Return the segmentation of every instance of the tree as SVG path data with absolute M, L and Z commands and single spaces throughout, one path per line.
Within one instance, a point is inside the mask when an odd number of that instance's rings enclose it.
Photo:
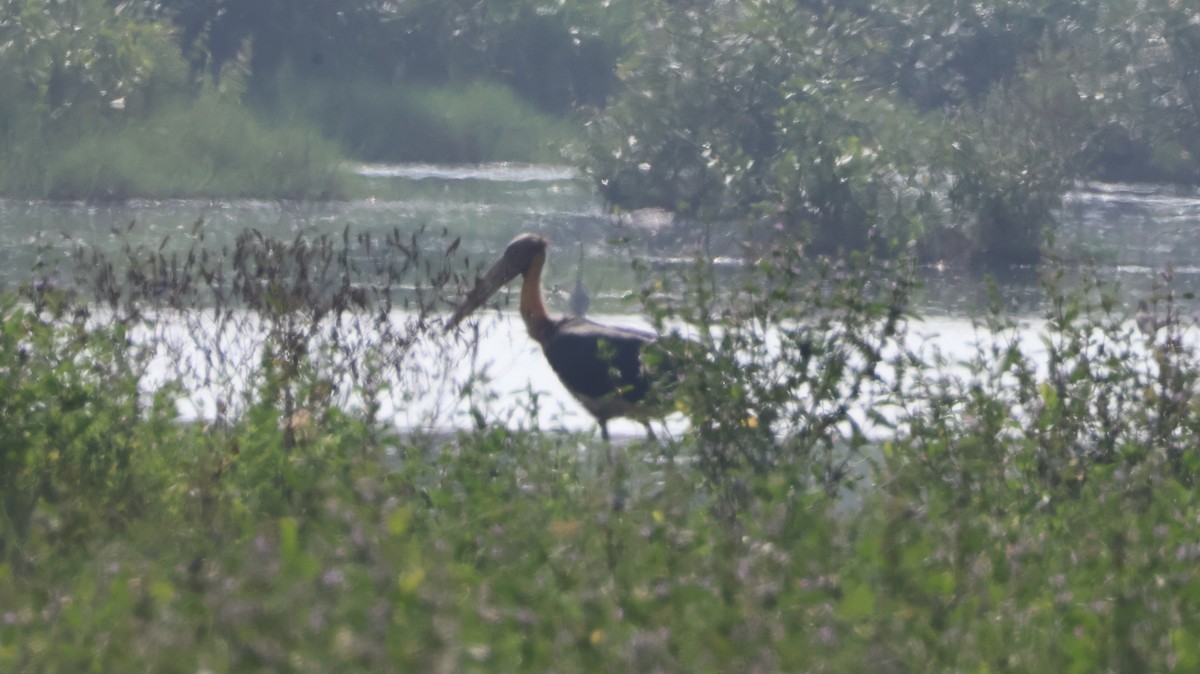
M 873 233 L 906 239 L 930 217 L 927 178 L 919 169 L 929 164 L 918 118 L 883 85 L 867 79 L 861 69 L 872 49 L 868 22 L 850 12 L 822 9 L 823 14 L 793 3 L 765 2 L 747 6 L 710 1 L 679 8 L 668 3 L 648 9 L 638 50 L 622 66 L 624 89 L 620 101 L 594 122 L 587 166 L 606 198 L 625 209 L 650 206 L 668 209 L 690 219 L 765 223 L 804 239 L 817 250 L 863 247 Z
M 153 85 L 178 74 L 171 71 L 177 57 L 166 26 L 135 10 L 132 3 L 111 4 L 103 0 L 77 0 L 51 3 L 11 0 L 4 3 L 0 22 L 0 77 L 4 92 L 0 105 L 7 113 L 0 118 L 12 122 L 30 115 L 47 122 L 60 122 L 78 115 L 102 115 L 111 110 L 133 110 L 145 103 Z
M 594 121 L 585 164 L 607 199 L 620 208 L 659 207 L 698 221 L 767 223 L 808 241 L 813 249 L 861 248 L 876 234 L 900 240 L 955 237 L 979 258 L 1025 263 L 1039 259 L 1046 230 L 1054 228 L 1060 199 L 1075 178 L 1091 173 L 1199 180 L 1200 27 L 1194 11 L 1173 0 L 1126 0 L 1085 7 L 1047 0 L 932 3 L 910 0 L 885 3 L 769 0 L 746 4 L 699 0 L 645 4 L 632 51 L 620 66 L 623 88 L 619 100 Z M 944 246 L 926 245 L 920 248 L 935 256 Z M 1139 173 L 1111 173 L 1125 166 Z
M 505 0 L 483 3 L 472 0 L 412 0 L 400 3 L 377 0 L 162 0 L 165 12 L 180 29 L 180 40 L 194 68 L 218 79 L 229 64 L 244 60 L 251 74 L 250 94 L 272 99 L 279 75 L 285 71 L 303 80 L 340 79 L 372 80 L 383 86 L 406 82 L 425 84 L 465 84 L 477 80 L 501 80 L 546 112 L 567 113 L 579 104 L 603 104 L 611 89 L 619 32 L 611 28 L 623 13 L 617 11 L 613 20 L 603 1 L 589 0 L 561 3 L 536 0 Z

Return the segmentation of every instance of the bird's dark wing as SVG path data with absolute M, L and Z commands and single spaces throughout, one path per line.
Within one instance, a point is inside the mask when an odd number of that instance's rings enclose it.
M 552 368 L 566 387 L 573 393 L 593 398 L 601 398 L 615 393 L 628 402 L 636 402 L 644 398 L 649 387 L 649 381 L 643 369 L 641 355 L 642 349 L 656 340 L 653 334 L 637 330 L 607 326 L 584 319 L 572 318 L 558 323 L 545 345 L 545 355 Z

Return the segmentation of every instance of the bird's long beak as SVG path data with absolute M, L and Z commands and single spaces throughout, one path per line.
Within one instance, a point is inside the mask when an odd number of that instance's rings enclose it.
M 478 278 L 476 284 L 464 300 L 457 308 L 444 329 L 448 332 L 453 329 L 465 318 L 485 302 L 502 287 L 521 273 L 520 269 L 510 261 L 507 255 L 493 265 L 482 277 Z

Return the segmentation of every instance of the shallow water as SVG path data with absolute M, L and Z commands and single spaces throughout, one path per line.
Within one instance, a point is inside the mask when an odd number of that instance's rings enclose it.
M 520 428 L 595 433 L 597 424 L 564 389 L 516 314 L 489 312 L 463 334 L 431 335 L 406 357 L 411 369 L 391 373 L 381 401 L 380 417 L 403 432 L 442 434 L 474 425 L 478 415 L 488 423 Z M 213 320 L 163 312 L 152 315 L 132 337 L 136 343 L 156 345 L 157 354 L 148 366 L 142 387 L 148 395 L 164 382 L 182 375 L 189 394 L 177 403 L 178 412 L 183 420 L 214 419 L 219 399 L 234 408 L 251 385 L 248 376 L 260 361 L 266 326 L 253 314 L 235 311 L 219 332 Z M 966 319 L 942 316 L 917 320 L 910 325 L 903 348 L 928 360 L 937 354 L 951 364 L 947 375 L 966 371 L 957 364 L 971 360 L 978 348 L 988 346 L 994 337 Z M 1018 341 L 1029 357 L 1043 361 L 1042 320 L 1021 321 L 1002 339 Z M 614 438 L 636 438 L 645 435 L 640 423 L 617 418 L 609 423 Z M 354 409 L 363 402 L 353 391 L 349 377 L 343 373 L 337 388 L 337 404 Z M 649 330 L 649 323 L 628 315 L 592 315 L 601 323 Z M 670 436 L 687 430 L 687 421 L 678 413 L 655 425 L 657 434 Z M 871 434 L 866 411 L 876 404 L 868 393 L 849 410 L 852 418 Z M 893 377 L 885 364 L 881 369 L 881 389 L 888 389 Z M 397 310 L 390 315 L 393 324 L 400 325 L 412 315 Z M 695 334 L 686 325 L 676 324 L 670 330 L 694 338 Z M 214 361 L 206 357 L 219 341 L 222 357 Z M 92 319 L 104 323 L 105 317 L 98 314 Z M 419 388 L 420 396 L 405 394 Z M 369 327 L 364 339 L 372 339 Z M 469 381 L 471 394 L 464 396 Z
M 423 226 L 452 238 L 462 236 L 459 250 L 480 265 L 491 261 L 514 235 L 527 230 L 549 235 L 555 246 L 545 280 L 551 310 L 566 310 L 566 296 L 580 273 L 592 296 L 592 314 L 601 321 L 646 326 L 627 297 L 637 281 L 629 266 L 635 257 L 652 266 L 667 267 L 690 263 L 701 240 L 731 274 L 743 264 L 738 240 L 676 227 L 665 212 L 610 214 L 590 186 L 569 167 L 489 163 L 481 166 L 361 165 L 351 168 L 367 181 L 370 198 L 339 202 L 307 203 L 266 201 L 140 200 L 119 204 L 53 203 L 0 200 L 0 283 L 10 287 L 46 270 L 46 265 L 78 255 L 79 246 L 119 251 L 123 246 L 184 249 L 203 236 L 208 246 L 226 245 L 247 227 L 285 239 L 323 234 L 338 235 L 347 227 L 356 232 L 412 231 Z M 1166 283 L 1165 270 L 1186 317 L 1196 312 L 1196 303 L 1184 296 L 1200 294 L 1200 198 L 1196 193 L 1155 186 L 1082 185 L 1065 199 L 1056 242 L 1069 260 L 1087 259 L 1099 277 L 1120 287 L 1120 301 L 1128 310 Z M 594 427 L 590 419 L 562 387 L 511 313 L 482 316 L 481 361 L 490 375 L 488 412 L 507 424 L 582 430 Z M 918 296 L 919 312 L 928 317 L 913 327 L 911 338 L 946 353 L 968 355 L 979 335 L 971 319 L 989 301 L 986 278 L 960 270 L 931 267 L 922 271 L 924 286 Z M 1018 337 L 1036 351 L 1044 297 L 1036 270 L 1018 268 L 995 279 L 1007 305 L 1024 323 Z M 421 401 L 397 400 L 384 415 L 404 428 L 446 429 L 470 425 L 469 406 L 488 398 L 483 392 L 476 399 L 434 409 Z M 200 390 L 180 410 L 186 417 L 211 417 L 213 392 Z M 639 424 L 614 421 L 613 434 L 641 434 Z M 446 372 L 440 384 L 451 389 L 469 373 Z

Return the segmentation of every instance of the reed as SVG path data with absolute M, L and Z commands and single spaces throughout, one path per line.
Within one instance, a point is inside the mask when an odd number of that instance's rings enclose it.
M 72 274 L 47 277 L 0 303 L 0 421 L 8 433 L 0 451 L 0 669 L 12 672 L 153 669 L 232 671 L 731 671 L 984 670 L 1163 671 L 1200 665 L 1200 584 L 1195 569 L 1200 503 L 1195 487 L 1200 410 L 1193 396 L 1200 368 L 1168 269 L 1135 323 L 1103 283 L 1047 273 L 1043 355 L 1035 357 L 1010 338 L 1014 325 L 999 307 L 981 315 L 978 349 L 961 363 L 906 347 L 908 270 L 872 257 L 812 264 L 783 248 L 732 280 L 701 264 L 677 277 L 647 275 L 646 306 L 658 320 L 709 321 L 696 341 L 709 356 L 680 361 L 691 430 L 676 437 L 603 448 L 586 436 L 507 427 L 477 412 L 477 426 L 439 439 L 381 429 L 371 405 L 348 406 L 334 380 L 377 396 L 386 371 L 411 372 L 405 395 L 431 395 L 442 362 L 416 357 L 412 346 L 436 338 L 441 294 L 458 294 L 472 275 L 454 242 L 423 231 L 370 240 L 347 230 L 340 236 L 278 241 L 247 231 L 228 247 L 198 242 L 183 249 L 131 247 L 116 257 L 80 254 Z M 205 354 L 147 397 L 139 382 L 147 363 L 180 336 L 160 330 L 167 311 L 208 323 Z M 246 369 L 244 389 L 226 389 L 220 415 L 205 423 L 178 423 L 175 405 L 203 367 L 224 363 Z M 242 335 L 261 345 L 256 357 L 232 364 L 230 344 Z M 879 402 L 867 418 L 847 413 L 870 392 Z M 402 296 L 410 300 L 409 322 L 386 317 Z
M 300 124 L 271 126 L 256 119 L 247 109 L 211 92 L 153 109 L 144 115 L 119 116 L 112 113 L 96 117 L 72 117 L 57 124 L 27 122 L 22 133 L 9 134 L 0 169 L 0 193 L 29 198 L 109 200 L 136 198 L 197 197 L 220 198 L 336 198 L 347 193 L 348 181 L 341 168 L 342 157 L 336 146 Z

